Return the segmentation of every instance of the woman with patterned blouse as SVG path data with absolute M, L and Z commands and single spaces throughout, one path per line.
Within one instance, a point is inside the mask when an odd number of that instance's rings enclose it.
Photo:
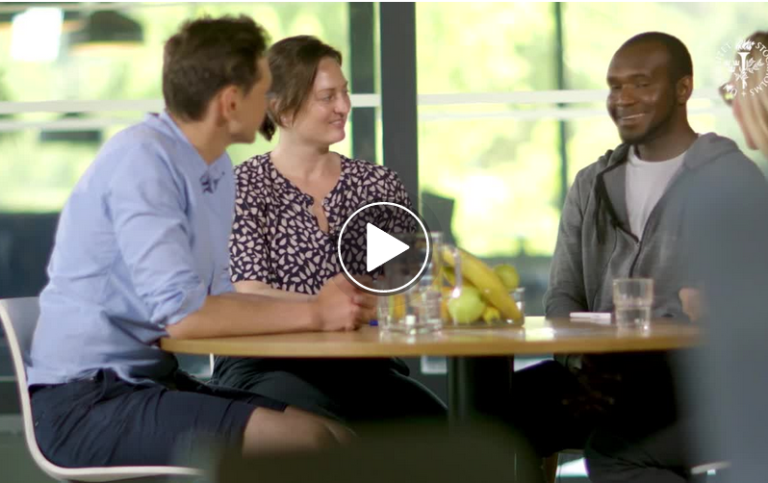
M 232 281 L 239 292 L 296 300 L 312 300 L 323 286 L 339 276 L 341 269 L 336 253 L 338 236 L 346 219 L 360 207 L 380 200 L 411 207 L 408 195 L 396 173 L 391 170 L 365 161 L 351 159 L 330 150 L 330 146 L 344 139 L 346 121 L 351 108 L 347 82 L 341 70 L 341 53 L 310 35 L 286 38 L 272 46 L 268 55 L 273 80 L 267 119 L 261 131 L 269 140 L 279 126 L 280 136 L 278 144 L 272 152 L 253 157 L 236 168 L 236 214 L 230 242 Z M 222 384 L 259 393 L 301 408 L 350 423 L 393 418 L 445 417 L 445 405 L 433 393 L 408 376 L 408 366 L 396 359 L 261 359 L 217 358 L 214 376 Z M 375 225 L 392 233 L 413 230 L 408 221 L 380 210 Z M 365 275 L 365 259 L 352 260 L 351 273 Z M 365 239 L 362 231 L 351 235 L 350 239 Z

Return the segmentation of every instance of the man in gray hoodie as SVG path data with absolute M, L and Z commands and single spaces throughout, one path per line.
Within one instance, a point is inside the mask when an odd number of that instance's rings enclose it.
M 686 309 L 686 295 L 691 295 L 691 289 L 682 290 L 683 307 L 693 320 L 703 323 L 710 343 L 682 358 L 681 397 L 686 404 L 678 419 L 663 429 L 652 423 L 645 427 L 629 418 L 593 432 L 585 450 L 590 479 L 595 483 L 621 482 L 628 483 L 682 483 L 695 480 L 691 473 L 694 466 L 714 468 L 726 462 L 734 464 L 724 475 L 728 481 L 760 481 L 765 473 L 765 426 L 759 416 L 764 410 L 765 377 L 766 373 L 761 354 L 765 353 L 766 316 L 768 305 L 764 290 L 768 283 L 768 257 L 765 249 L 768 244 L 768 184 L 763 174 L 727 141 L 711 145 L 711 152 L 701 155 L 703 160 L 675 186 L 675 197 L 684 204 L 684 217 L 667 221 L 684 227 L 685 245 L 677 245 L 686 252 L 688 277 L 703 288 L 704 311 Z M 722 438 L 726 425 L 732 438 Z M 747 398 L 739 398 L 738 394 L 750 394 Z M 755 148 L 747 137 L 748 147 Z M 738 104 L 734 114 L 739 117 Z
M 759 170 L 731 141 L 713 134 L 697 135 L 688 123 L 686 105 L 693 88 L 692 58 L 681 41 L 667 34 L 653 32 L 633 36 L 616 51 L 608 70 L 608 111 L 617 127 L 622 143 L 579 172 L 564 205 L 545 303 L 547 317 L 567 317 L 570 312 L 612 312 L 612 282 L 615 278 L 646 277 L 655 279 L 654 317 L 687 318 L 680 299 L 680 291 L 696 285 L 686 274 L 685 247 L 689 241 L 685 224 L 688 186 L 711 176 L 763 177 Z M 629 421 L 638 432 L 662 427 L 677 418 L 673 383 L 666 353 L 570 356 L 561 361 L 544 363 L 517 374 L 516 388 L 526 393 L 512 404 L 514 412 L 525 416 L 518 426 L 543 456 L 567 447 L 583 445 L 589 434 L 602 424 L 623 424 Z

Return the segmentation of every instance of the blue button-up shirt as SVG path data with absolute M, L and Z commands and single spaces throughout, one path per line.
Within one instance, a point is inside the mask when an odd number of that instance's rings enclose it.
M 163 113 L 148 115 L 144 121 L 121 132 L 107 142 L 75 187 L 62 212 L 48 272 L 50 281 L 40 295 L 41 315 L 34 337 L 28 374 L 29 384 L 55 384 L 92 376 L 100 369 L 114 369 L 122 379 L 135 382 L 159 379 L 169 375 L 177 366 L 176 357 L 159 349 L 158 339 L 167 335 L 165 328 L 201 308 L 207 296 L 233 291 L 228 272 L 228 241 L 234 213 L 234 183 L 231 160 L 226 153 L 209 166 L 200 156 L 171 118 Z

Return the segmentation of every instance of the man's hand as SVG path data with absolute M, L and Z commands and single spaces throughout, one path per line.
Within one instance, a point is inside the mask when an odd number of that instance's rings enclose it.
M 376 296 L 366 293 L 345 278 L 343 274 L 339 274 L 328 281 L 320 291 L 314 303 L 318 331 L 352 331 L 367 323 L 374 318 L 377 304 Z
M 703 301 L 699 290 L 692 288 L 682 288 L 679 292 L 679 296 L 682 304 L 682 308 L 685 314 L 694 322 L 700 319 L 703 313 L 704 308 L 703 305 Z

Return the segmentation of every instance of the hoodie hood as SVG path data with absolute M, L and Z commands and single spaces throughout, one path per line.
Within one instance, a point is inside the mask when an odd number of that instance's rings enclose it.
M 608 224 L 620 227 L 626 231 L 630 231 L 626 203 L 626 163 L 631 145 L 623 142 L 614 150 L 610 150 L 598 160 L 598 165 L 604 164 L 604 168 L 598 173 L 595 185 L 598 208 L 595 213 L 595 219 L 598 241 L 602 244 L 605 240 L 604 234 Z M 698 137 L 686 151 L 681 172 L 677 174 L 670 184 L 668 191 L 672 190 L 679 179 L 720 159 L 737 155 L 743 158 L 743 154 L 733 140 L 719 136 L 714 133 L 707 133 Z

